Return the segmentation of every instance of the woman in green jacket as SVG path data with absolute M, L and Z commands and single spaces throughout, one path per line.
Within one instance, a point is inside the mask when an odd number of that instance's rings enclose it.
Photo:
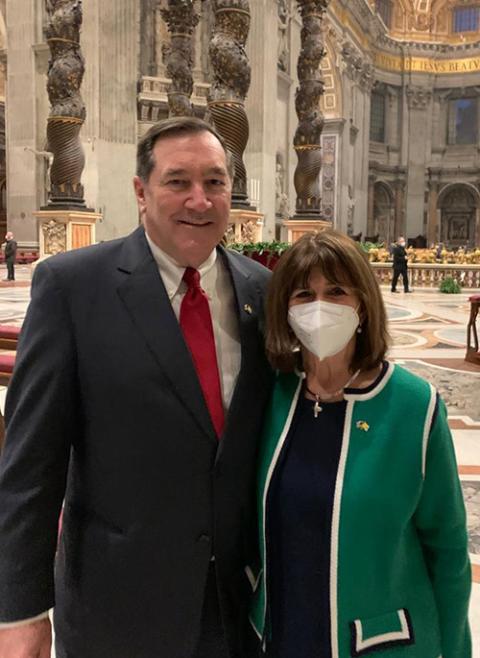
M 387 341 L 386 315 L 378 284 L 364 254 L 350 238 L 331 230 L 303 236 L 282 258 L 273 274 L 267 305 L 267 350 L 271 363 L 279 372 L 267 416 L 261 447 L 258 482 L 260 566 L 248 570 L 255 593 L 250 619 L 269 658 L 345 658 L 373 655 L 386 658 L 471 658 L 471 642 L 467 616 L 471 577 L 468 555 L 465 511 L 445 408 L 432 386 L 402 368 L 385 361 Z

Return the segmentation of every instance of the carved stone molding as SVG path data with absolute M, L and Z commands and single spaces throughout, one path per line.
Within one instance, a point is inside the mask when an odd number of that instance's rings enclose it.
M 350 41 L 345 41 L 342 47 L 341 52 L 345 73 L 352 81 L 357 83 L 362 90 L 370 92 L 375 82 L 375 72 L 372 63 L 361 54 Z
M 432 90 L 419 86 L 413 86 L 411 85 L 406 87 L 406 94 L 408 106 L 411 109 L 416 109 L 425 110 L 429 105 L 433 95 Z
M 193 77 L 192 73 L 194 44 L 193 40 L 195 29 L 199 21 L 199 17 L 195 11 L 193 0 L 168 0 L 168 8 L 159 9 L 162 17 L 167 24 L 171 39 L 169 44 L 163 44 L 163 57 L 167 73 L 171 80 L 171 84 L 168 91 L 169 116 L 192 116 L 194 112 L 190 99 L 193 89 Z
M 86 113 L 80 90 L 85 68 L 80 46 L 80 30 L 82 22 L 82 0 L 45 0 L 48 19 L 46 30 L 46 36 L 51 55 L 49 63 L 47 89 L 51 107 L 47 128 L 48 150 L 53 153 L 53 161 L 50 172 L 51 186 L 48 205 L 65 208 L 85 208 L 84 192 L 81 180 L 85 158 L 79 135 Z
M 209 49 L 213 75 L 212 83 L 208 100 L 208 111 L 206 117 L 216 128 L 232 153 L 235 166 L 235 175 L 233 184 L 232 203 L 233 208 L 248 207 L 247 178 L 243 157 L 249 134 L 249 126 L 245 106 L 245 99 L 250 86 L 251 70 L 245 48 L 250 26 L 250 10 L 248 0 L 215 0 L 212 2 L 215 18 L 215 22 Z
M 325 89 L 320 64 L 326 53 L 323 40 L 324 35 L 323 26 L 324 15 L 328 5 L 328 0 L 296 0 L 302 20 L 301 41 L 301 48 L 297 66 L 299 85 L 296 91 L 295 103 L 298 120 L 298 125 L 294 138 L 294 146 L 299 160 L 294 175 L 294 183 L 297 195 L 296 202 L 296 218 L 321 219 L 321 195 L 319 183 L 319 175 L 321 168 L 321 136 L 324 120 L 320 110 L 320 99 Z

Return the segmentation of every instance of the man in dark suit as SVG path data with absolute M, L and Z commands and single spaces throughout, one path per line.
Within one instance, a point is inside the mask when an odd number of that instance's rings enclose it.
M 178 118 L 157 123 L 139 142 L 134 184 L 143 225 L 128 237 L 54 257 L 38 265 L 32 285 L 32 298 L 21 335 L 15 372 L 9 387 L 6 412 L 7 434 L 0 470 L 0 658 L 47 658 L 50 654 L 50 625 L 44 613 L 54 606 L 57 658 L 244 658 L 256 650 L 246 622 L 250 582 L 246 569 L 253 546 L 253 486 L 256 446 L 271 378 L 262 346 L 263 295 L 269 272 L 252 261 L 218 246 L 228 224 L 231 190 L 231 172 L 226 148 L 211 127 L 198 119 Z M 64 498 L 63 526 L 53 578 L 57 522 Z
M 391 292 L 393 293 L 397 292 L 396 287 L 400 274 L 402 277 L 405 294 L 406 293 L 410 292 L 408 285 L 408 260 L 405 247 L 405 240 L 403 237 L 399 237 L 393 249 L 393 275 L 391 287 Z
M 7 280 L 11 281 L 15 280 L 14 267 L 16 259 L 17 243 L 12 232 L 7 232 L 5 236 L 6 243 L 5 244 L 5 259 L 7 267 Z

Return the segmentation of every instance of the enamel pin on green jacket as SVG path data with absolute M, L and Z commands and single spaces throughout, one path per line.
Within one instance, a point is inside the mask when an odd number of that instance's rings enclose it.
M 389 363 L 386 374 L 372 390 L 348 394 L 341 453 L 335 489 L 330 546 L 330 586 L 331 658 L 348 658 L 371 655 L 390 658 L 471 658 L 471 641 L 468 620 L 468 606 L 471 584 L 465 511 L 452 442 L 444 405 L 431 385 L 400 367 Z M 266 511 L 269 486 L 290 427 L 303 382 L 296 374 L 278 375 L 266 419 L 260 452 L 258 483 L 258 512 L 261 565 L 250 573 L 255 592 L 251 612 L 251 621 L 265 648 L 269 638 L 268 617 L 268 540 Z

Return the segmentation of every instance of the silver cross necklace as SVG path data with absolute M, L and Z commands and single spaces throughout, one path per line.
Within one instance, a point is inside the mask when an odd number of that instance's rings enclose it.
M 305 384 L 306 390 L 309 394 L 315 398 L 315 403 L 313 409 L 314 418 L 318 418 L 319 413 L 323 411 L 323 408 L 320 404 L 320 400 L 326 401 L 330 400 L 343 393 L 357 377 L 361 371 L 359 368 L 354 374 L 344 385 L 344 386 L 334 392 L 330 393 L 315 393 L 312 391 Z

